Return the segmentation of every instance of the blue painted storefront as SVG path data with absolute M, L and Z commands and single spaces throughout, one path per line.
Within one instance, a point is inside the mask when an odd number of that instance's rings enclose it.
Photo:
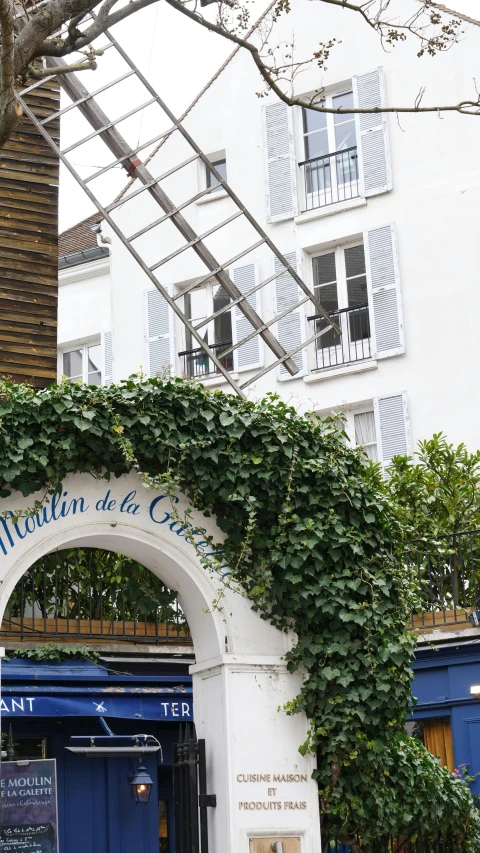
M 472 697 L 470 690 L 471 686 L 480 684 L 480 641 L 466 641 L 462 643 L 448 644 L 434 648 L 429 647 L 418 649 L 414 666 L 413 694 L 418 701 L 413 713 L 413 719 L 420 720 L 447 718 L 451 723 L 455 766 L 468 765 L 470 775 L 480 774 L 480 697 Z M 473 793 L 480 794 L 480 776 L 478 776 L 472 786 Z
M 60 853 L 144 853 L 173 853 L 172 746 L 177 741 L 180 722 L 192 721 L 192 680 L 186 673 L 169 674 L 168 666 L 162 675 L 117 674 L 100 666 L 85 662 L 42 664 L 17 659 L 2 664 L 2 730 L 7 731 L 11 721 L 14 738 L 46 738 L 47 756 L 57 760 L 59 833 Z M 163 764 L 160 753 L 144 756 L 146 768 L 155 783 L 148 805 L 134 803 L 128 776 L 139 764 L 133 758 L 85 758 L 76 756 L 65 749 L 72 735 L 102 735 L 99 716 L 104 716 L 115 734 L 152 734 L 160 741 L 163 753 Z M 168 840 L 159 845 L 159 800 L 166 806 L 169 827 Z

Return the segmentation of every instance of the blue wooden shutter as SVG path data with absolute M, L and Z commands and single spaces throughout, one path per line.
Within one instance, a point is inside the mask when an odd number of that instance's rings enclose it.
M 162 376 L 175 373 L 175 358 L 173 324 L 173 313 L 170 307 L 160 292 L 155 288 L 145 291 L 146 305 L 147 344 L 148 352 L 147 360 L 149 377 Z
M 263 362 L 262 342 L 258 334 L 246 343 L 234 351 L 234 365 L 236 370 L 240 371 L 260 366 Z M 234 283 L 242 293 L 246 293 L 258 283 L 258 266 L 256 261 L 245 265 L 233 268 L 232 272 Z M 232 324 L 233 340 L 237 342 L 253 332 L 253 327 L 236 305 L 233 310 Z M 257 311 L 259 293 L 258 291 L 248 298 L 249 304 Z
M 405 350 L 402 307 L 395 230 L 392 224 L 364 232 L 364 241 L 371 326 L 372 348 L 372 356 L 377 359 L 402 354 Z
M 263 106 L 263 122 L 264 126 L 267 178 L 267 221 L 275 222 L 293 218 L 296 212 L 295 161 L 292 122 L 292 111 L 283 102 L 279 102 Z
M 392 181 L 388 135 L 387 115 L 383 113 L 371 113 L 357 114 L 356 119 L 360 178 L 362 194 L 367 197 L 382 193 L 392 189 Z M 370 72 L 353 78 L 354 100 L 356 107 L 363 109 L 380 108 L 386 105 L 385 97 L 383 68 L 378 68 Z

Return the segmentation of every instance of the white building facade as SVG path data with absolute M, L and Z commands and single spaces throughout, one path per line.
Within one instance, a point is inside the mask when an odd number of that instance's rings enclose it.
M 325 86 L 326 106 L 343 108 L 344 114 L 323 114 L 284 105 L 271 93 L 259 99 L 259 76 L 248 53 L 237 51 L 187 114 L 185 127 L 343 330 L 340 338 L 331 330 L 294 355 L 299 371 L 294 378 L 277 366 L 247 387 L 252 400 L 273 391 L 303 411 L 344 412 L 350 440 L 364 446 L 369 456 L 386 464 L 393 455 L 411 452 L 418 441 L 442 430 L 452 442 L 464 441 L 471 450 L 479 446 L 480 404 L 476 375 L 480 352 L 477 319 L 480 314 L 480 282 L 478 118 L 456 114 L 352 114 L 349 109 L 411 106 L 420 87 L 426 87 L 425 104 L 455 104 L 470 94 L 480 43 L 478 28 L 467 27 L 462 44 L 435 58 L 418 59 L 415 38 L 385 53 L 376 34 L 360 23 L 355 15 L 306 0 L 297 0 L 292 11 L 275 26 L 273 42 L 288 39 L 294 30 L 297 57 L 310 56 L 320 38 L 341 37 L 323 73 L 314 64 L 295 80 L 298 95 Z M 132 374 L 189 376 L 210 388 L 231 390 L 108 225 L 95 223 L 98 252 L 68 253 L 59 272 L 59 374 L 96 383 L 117 382 Z M 161 266 L 161 279 L 192 321 L 199 322 L 227 305 L 228 297 L 214 280 L 207 281 L 197 258 L 184 251 Z M 276 268 L 271 254 L 264 244 L 228 267 L 235 283 L 243 293 L 269 278 L 273 279 L 248 298 L 266 323 L 296 298 L 297 286 L 288 273 L 273 278 Z M 201 162 L 195 161 L 165 180 L 164 188 L 178 204 L 212 186 L 212 190 L 189 206 L 187 217 L 199 235 L 235 213 L 232 201 Z M 294 350 L 323 328 L 312 303 L 307 302 L 272 327 L 284 349 Z M 235 306 L 201 328 L 218 357 L 249 332 L 248 322 Z M 276 360 L 269 348 L 257 337 L 225 356 L 222 363 L 241 382 Z M 205 240 L 222 263 L 235 258 L 248 240 L 243 220 L 235 219 Z M 175 252 L 181 241 L 169 221 L 136 239 L 151 264 Z M 132 235 L 160 215 L 146 192 L 116 211 L 124 232 Z M 154 175 L 163 174 L 186 156 L 176 134 L 162 144 L 148 166 Z

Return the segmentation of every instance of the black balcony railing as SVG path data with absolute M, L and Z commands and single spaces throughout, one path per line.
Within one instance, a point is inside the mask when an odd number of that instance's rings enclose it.
M 187 350 L 178 353 L 179 357 L 183 359 L 182 371 L 184 376 L 194 378 L 208 377 L 219 373 L 218 369 L 212 359 L 208 357 L 202 348 Z M 222 353 L 229 349 L 232 345 L 232 341 L 226 341 L 216 344 L 208 344 L 211 349 L 227 371 L 233 371 L 233 353 L 229 353 L 222 358 Z
M 17 584 L 9 600 L 0 628 L 0 638 L 21 641 L 43 638 L 60 638 L 66 641 L 87 640 L 155 644 L 192 642 L 188 626 L 175 594 L 164 586 L 160 580 L 147 569 L 133 562 L 123 563 L 120 555 L 83 548 L 79 558 L 71 551 L 53 553 L 42 558 L 25 573 Z
M 363 361 L 371 358 L 370 322 L 368 304 L 351 308 L 329 311 L 329 315 L 335 320 L 342 330 L 342 335 L 336 334 L 333 330 L 327 331 L 315 341 L 315 358 L 314 371 L 321 370 L 355 362 Z M 312 334 L 317 333 L 327 328 L 327 324 L 321 315 L 317 314 L 307 318 L 313 325 Z
M 436 627 L 469 623 L 470 614 L 475 611 L 480 594 L 480 529 L 426 540 L 418 540 L 409 544 L 406 549 L 407 559 L 414 567 L 420 586 L 420 601 L 411 619 L 410 628 L 430 630 Z
M 359 176 L 357 147 L 353 146 L 346 149 L 304 161 L 298 164 L 303 174 L 305 211 L 319 208 L 343 201 L 359 197 Z

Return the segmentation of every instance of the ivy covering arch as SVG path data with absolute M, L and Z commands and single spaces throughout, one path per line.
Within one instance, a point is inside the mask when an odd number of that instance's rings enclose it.
M 106 388 L 66 383 L 38 392 L 26 386 L 0 383 L 0 495 L 5 497 L 17 489 L 25 496 L 43 489 L 47 500 L 70 472 L 88 472 L 97 477 L 119 476 L 136 467 L 147 486 L 185 493 L 195 507 L 215 517 L 226 538 L 221 547 L 232 581 L 239 585 L 261 615 L 282 630 L 293 629 L 298 641 L 287 657 L 289 669 L 306 673 L 301 694 L 284 711 L 292 714 L 303 710 L 310 721 L 309 737 L 299 750 L 317 752 L 319 793 L 324 837 L 338 837 L 357 851 L 369 849 L 373 841 L 387 834 L 428 842 L 441 840 L 457 851 L 480 850 L 480 818 L 465 780 L 442 767 L 420 742 L 405 735 L 405 723 L 411 699 L 411 669 L 414 640 L 404 629 L 416 598 L 415 580 L 396 552 L 396 523 L 379 488 L 378 474 L 359 451 L 349 445 L 333 420 L 301 416 L 273 395 L 256 404 L 181 380 L 134 378 Z M 38 512 L 38 502 L 28 512 Z

